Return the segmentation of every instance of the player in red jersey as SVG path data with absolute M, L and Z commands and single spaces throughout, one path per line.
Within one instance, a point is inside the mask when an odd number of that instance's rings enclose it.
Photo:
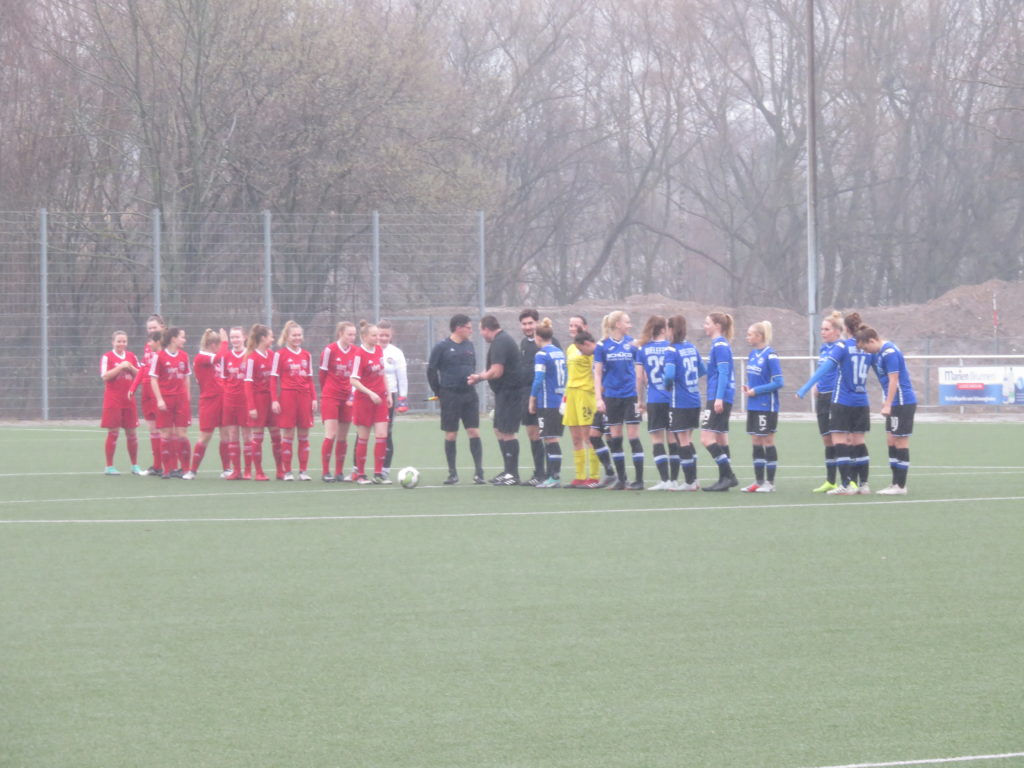
M 143 470 L 137 465 L 137 436 L 138 416 L 135 404 L 129 392 L 140 366 L 136 356 L 127 349 L 128 341 L 126 332 L 119 330 L 112 333 L 112 350 L 104 354 L 100 362 L 100 376 L 104 383 L 104 400 L 100 427 L 108 430 L 105 448 L 106 465 L 105 475 L 120 475 L 113 463 L 119 430 L 124 428 L 129 457 L 132 467 L 132 474 L 141 475 Z
M 324 427 L 324 438 L 321 452 L 323 472 L 322 479 L 326 482 L 344 482 L 344 462 L 348 445 L 347 438 L 352 418 L 352 389 L 351 378 L 354 359 L 357 353 L 355 345 L 356 329 L 353 323 L 345 321 L 338 323 L 336 330 L 336 341 L 325 347 L 321 356 L 319 375 L 321 395 L 321 414 Z M 331 458 L 333 452 L 335 456 L 335 473 L 331 474 Z
M 230 480 L 247 479 L 251 476 L 251 437 L 245 387 L 247 353 L 245 332 L 241 326 L 231 327 L 228 338 L 230 349 L 224 350 L 218 360 L 218 371 L 224 392 L 222 420 L 225 430 L 227 469 L 223 477 Z M 245 467 L 243 472 L 242 464 L 243 446 L 244 446 Z
M 353 403 L 353 419 L 357 429 L 356 458 L 356 482 L 363 484 L 390 484 L 390 480 L 382 473 L 387 448 L 388 416 L 392 401 L 386 378 L 382 347 L 378 343 L 378 326 L 362 322 L 360 326 L 361 345 L 357 348 L 351 379 L 354 392 Z M 372 481 L 365 475 L 365 462 L 371 427 L 375 436 L 374 459 L 374 475 Z
M 253 479 L 257 481 L 265 481 L 269 479 L 265 474 L 262 467 L 262 445 L 264 437 L 264 427 L 269 428 L 276 446 L 280 444 L 280 435 L 272 412 L 271 379 L 272 356 L 270 350 L 273 339 L 271 331 L 267 326 L 255 323 L 250 330 L 247 342 L 246 369 L 244 388 L 247 405 L 248 425 L 251 436 L 250 441 L 250 453 L 253 465 Z M 275 460 L 278 479 L 283 479 L 283 473 L 278 459 L 279 453 L 275 450 Z
M 156 425 L 157 407 L 148 378 L 150 367 L 153 357 L 160 352 L 162 333 L 167 327 L 162 315 L 152 313 L 146 322 L 147 345 L 142 356 L 140 369 L 130 389 L 130 395 L 140 388 L 142 393 L 141 401 L 142 413 L 148 429 L 152 453 L 152 464 L 143 474 L 158 477 L 162 475 L 162 455 L 160 431 Z
M 220 333 L 208 328 L 201 337 L 200 350 L 193 359 L 193 368 L 200 392 L 198 412 L 200 434 L 194 445 L 189 469 L 184 475 L 184 479 L 191 479 L 195 477 L 215 428 L 221 428 L 220 444 L 225 445 L 222 423 L 222 406 L 223 392 L 222 385 L 217 373 L 217 362 L 225 344 L 222 340 L 224 335 L 223 328 Z
M 163 465 L 163 478 L 182 478 L 185 473 L 180 467 L 188 466 L 191 450 L 186 431 L 191 422 L 191 415 L 188 380 L 191 373 L 190 361 L 183 348 L 187 340 L 184 329 L 172 327 L 163 332 L 162 344 L 163 349 L 152 361 L 149 373 L 149 381 L 157 403 L 157 425 L 161 430 L 161 441 Z
M 271 375 L 277 378 L 280 390 L 272 384 L 271 391 L 273 397 L 272 410 L 278 418 L 278 425 L 282 432 L 281 455 L 285 482 L 295 479 L 291 471 L 293 443 L 297 431 L 299 468 L 299 480 L 311 480 L 307 472 L 309 453 L 309 430 L 313 423 L 313 415 L 317 407 L 316 396 L 312 376 L 312 361 L 310 353 L 302 348 L 303 328 L 291 319 L 285 324 L 278 342 L 279 348 L 274 354 Z

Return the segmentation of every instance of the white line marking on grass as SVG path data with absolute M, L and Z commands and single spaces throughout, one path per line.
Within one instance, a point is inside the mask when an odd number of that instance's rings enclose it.
M 817 768 L 885 768 L 901 766 L 931 765 L 973 762 L 1024 757 L 1024 752 L 967 756 L 901 761 L 885 762 L 863 763 L 829 766 L 821 766 Z
M 87 525 L 98 524 L 222 523 L 239 522 L 291 522 L 336 521 L 416 520 L 427 519 L 523 517 L 563 516 L 653 512 L 711 512 L 752 510 L 761 513 L 774 509 L 838 508 L 835 504 L 823 503 L 754 505 L 619 508 L 571 510 L 528 510 L 449 513 L 427 513 L 368 515 L 346 515 L 192 518 L 123 518 L 101 519 L 24 519 L 0 520 L 0 524 L 44 525 L 77 524 Z M 889 505 L 916 505 L 956 502 L 981 502 L 1024 501 L 1024 496 L 937 499 L 907 499 L 846 503 L 842 508 Z M 92 499 L 57 501 L 94 501 Z M 182 498 L 177 496 L 152 498 Z

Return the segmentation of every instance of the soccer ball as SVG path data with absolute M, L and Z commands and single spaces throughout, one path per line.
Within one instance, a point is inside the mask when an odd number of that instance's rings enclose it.
M 409 466 L 401 469 L 397 474 L 397 479 L 400 486 L 406 489 L 411 489 L 417 487 L 419 480 L 419 473 L 416 468 Z

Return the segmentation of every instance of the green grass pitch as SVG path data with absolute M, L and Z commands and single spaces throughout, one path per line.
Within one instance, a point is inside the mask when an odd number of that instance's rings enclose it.
M 1020 424 L 919 423 L 913 439 L 909 497 L 825 498 L 808 492 L 822 480 L 820 443 L 810 423 L 785 423 L 779 434 L 780 467 L 777 494 L 640 493 L 473 487 L 466 443 L 459 439 L 462 486 L 443 488 L 441 437 L 434 420 L 400 422 L 396 467 L 411 463 L 423 471 L 417 490 L 319 483 L 319 432 L 313 433 L 314 483 L 228 483 L 218 480 L 215 449 L 195 482 L 101 476 L 103 435 L 97 427 L 0 426 L 0 766 L 7 768 L 390 766 L 444 768 L 630 766 L 794 768 L 959 758 L 972 765 L 1024 766 L 1024 433 Z M 889 484 L 883 433 L 877 424 L 870 436 L 873 487 Z M 732 457 L 741 480 L 751 481 L 749 441 L 734 422 Z M 498 470 L 490 429 L 483 439 L 489 476 Z M 700 451 L 701 480 L 712 479 L 712 462 Z M 648 453 L 647 480 L 657 477 Z M 127 470 L 121 441 L 117 466 Z

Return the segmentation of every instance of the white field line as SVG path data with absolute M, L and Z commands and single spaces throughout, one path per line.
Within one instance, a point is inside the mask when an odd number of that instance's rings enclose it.
M 887 768 L 901 766 L 936 765 L 946 764 L 976 762 L 1024 757 L 1024 752 L 966 756 L 887 762 L 860 763 L 830 766 L 819 766 L 815 768 Z
M 328 522 L 454 519 L 599 515 L 622 513 L 667 512 L 712 512 L 754 510 L 761 514 L 776 508 L 783 510 L 804 509 L 838 509 L 838 504 L 821 502 L 817 503 L 795 504 L 649 507 L 570 510 L 528 510 L 449 513 L 422 513 L 383 515 L 324 515 L 248 517 L 219 517 L 72 519 L 0 519 L 0 525 L 79 525 L 191 523 L 255 523 L 278 522 Z M 982 502 L 991 503 L 1024 501 L 1024 496 L 984 497 L 933 499 L 897 499 L 873 501 L 839 502 L 843 509 L 887 505 L 892 506 Z M 132 497 L 133 500 L 168 497 Z M 66 500 L 57 501 L 94 501 L 94 499 Z
M 940 465 L 921 465 L 911 464 L 911 473 L 926 472 L 930 476 L 955 476 L 1018 473 L 1024 473 L 1024 467 L 1016 466 L 960 466 L 953 468 Z M 92 470 L 73 472 L 40 472 L 0 473 L 0 479 L 35 478 L 42 477 L 101 476 L 103 471 Z M 816 472 L 812 474 L 800 474 L 784 473 L 784 479 L 803 480 L 818 478 L 821 472 Z M 782 465 L 780 469 L 780 474 L 784 470 L 821 470 L 817 465 Z M 884 473 L 889 470 L 886 459 L 879 459 L 874 464 L 872 472 Z M 433 466 L 421 466 L 416 468 L 421 472 L 447 472 L 447 467 Z M 212 480 L 217 479 L 213 473 L 205 474 L 202 480 Z M 734 466 L 742 472 L 746 466 L 733 461 Z M 131 476 L 130 471 L 121 471 L 121 476 Z M 501 467 L 488 468 L 496 472 Z

